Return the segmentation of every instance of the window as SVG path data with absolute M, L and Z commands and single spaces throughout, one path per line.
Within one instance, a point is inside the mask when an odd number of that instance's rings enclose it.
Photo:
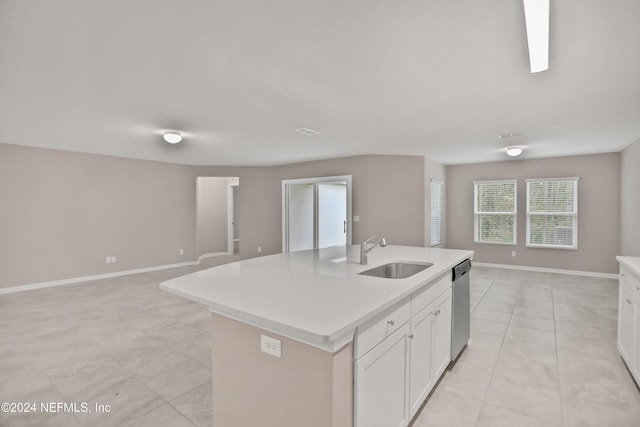
M 516 245 L 516 231 L 517 181 L 512 179 L 507 181 L 474 181 L 474 242 L 481 243 L 507 244 Z
M 443 221 L 443 195 L 444 183 L 437 180 L 431 180 L 431 237 L 430 246 L 436 246 L 443 243 L 442 235 Z
M 538 247 L 572 249 L 577 249 L 577 208 L 578 178 L 558 178 L 554 179 L 527 179 L 527 247 Z

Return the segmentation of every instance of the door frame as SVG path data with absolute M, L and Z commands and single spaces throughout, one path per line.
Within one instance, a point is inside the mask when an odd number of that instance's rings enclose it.
M 282 253 L 289 252 L 288 235 L 289 216 L 288 213 L 288 185 L 299 184 L 314 184 L 314 247 L 318 241 L 318 189 L 318 183 L 337 182 L 346 182 L 346 196 L 347 200 L 346 219 L 346 245 L 352 245 L 352 175 L 341 175 L 337 176 L 316 177 L 295 179 L 282 180 Z
M 240 182 L 228 182 L 227 203 L 227 249 L 228 255 L 234 255 L 234 236 L 233 238 L 234 230 L 234 200 L 233 187 L 238 187 Z

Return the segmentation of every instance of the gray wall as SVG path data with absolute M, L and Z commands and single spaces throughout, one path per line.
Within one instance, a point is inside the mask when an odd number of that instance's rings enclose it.
M 449 166 L 446 173 L 447 215 L 447 247 L 475 250 L 474 260 L 481 262 L 607 273 L 615 273 L 618 269 L 615 258 L 620 248 L 620 153 L 603 154 L 530 160 L 517 160 L 491 163 Z M 572 177 L 579 176 L 578 213 L 578 250 L 569 250 L 526 248 L 526 178 Z M 475 244 L 473 233 L 473 180 L 518 179 L 517 246 L 482 244 Z M 516 251 L 517 257 L 511 257 L 511 251 Z
M 193 260 L 195 256 L 195 219 L 196 191 L 194 170 L 187 166 L 0 144 L 0 287 L 4 287 L 176 263 Z M 105 264 L 105 256 L 117 256 L 117 264 Z M 184 256 L 179 255 L 180 248 L 184 249 Z
M 241 258 L 281 252 L 281 181 L 285 179 L 337 175 L 353 175 L 353 213 L 362 219 L 352 227 L 354 244 L 374 234 L 387 237 L 390 243 L 422 246 L 429 239 L 430 207 L 429 183 L 431 178 L 444 178 L 447 216 L 445 231 L 447 247 L 475 249 L 475 261 L 613 273 L 617 271 L 615 254 L 640 255 L 639 235 L 640 199 L 636 190 L 640 182 L 640 141 L 621 153 L 455 166 L 444 167 L 420 156 L 360 156 L 271 167 L 198 167 L 0 144 L 0 287 L 5 287 L 197 260 L 196 180 L 198 176 L 239 177 L 241 186 L 238 192 L 238 220 L 242 225 Z M 525 178 L 579 176 L 579 251 L 525 248 Z M 473 179 L 519 179 L 518 247 L 473 244 Z M 105 256 L 117 256 L 117 264 L 105 264 Z M 516 249 L 517 258 L 509 256 Z
M 620 254 L 627 256 L 640 256 L 640 139 L 622 151 L 621 158 L 621 245 Z
M 245 258 L 281 252 L 281 179 L 336 175 L 353 175 L 353 213 L 361 217 L 360 223 L 354 224 L 353 237 L 356 242 L 373 234 L 384 235 L 394 244 L 422 245 L 424 240 L 424 159 L 418 156 L 362 156 L 272 167 L 199 167 L 1 144 L 0 145 L 0 288 L 192 261 L 197 259 L 196 226 L 196 177 L 239 177 L 238 214 L 242 226 L 240 256 Z M 117 264 L 105 264 L 105 256 L 117 256 Z M 257 253 L 257 246 L 262 246 L 262 254 Z M 184 249 L 184 255 L 179 255 L 179 249 Z
M 240 233 L 240 258 L 247 258 L 280 252 L 281 238 L 279 231 L 281 227 L 280 221 L 281 197 L 279 184 L 275 184 L 272 167 L 230 167 L 208 166 L 198 166 L 193 168 L 198 176 L 232 176 L 239 177 L 239 185 L 237 194 L 238 216 L 242 229 Z M 262 248 L 262 253 L 257 252 L 258 245 Z
M 360 223 L 354 223 L 352 239 L 354 244 L 373 235 L 386 237 L 389 244 L 396 244 L 422 246 L 424 242 L 424 158 L 420 156 L 394 156 L 368 155 L 278 166 L 273 168 L 273 188 L 278 187 L 272 194 L 272 199 L 277 202 L 278 207 L 269 211 L 277 213 L 271 222 L 278 221 L 278 225 L 270 239 L 281 238 L 281 181 L 287 179 L 343 175 L 352 175 L 352 214 L 360 217 Z M 245 235 L 243 226 L 243 245 Z M 281 251 L 279 243 L 277 251 Z

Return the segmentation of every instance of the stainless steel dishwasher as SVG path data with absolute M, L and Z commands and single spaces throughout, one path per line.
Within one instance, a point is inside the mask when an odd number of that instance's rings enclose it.
M 471 261 L 467 259 L 452 268 L 453 281 L 452 322 L 451 353 L 451 361 L 455 361 L 468 342 L 470 335 L 470 277 Z

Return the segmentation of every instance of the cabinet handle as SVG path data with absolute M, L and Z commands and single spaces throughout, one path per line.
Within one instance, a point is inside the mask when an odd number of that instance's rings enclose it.
M 414 337 L 414 334 L 411 334 L 407 336 L 411 339 L 415 338 Z
M 437 316 L 438 315 L 439 315 L 441 310 L 439 308 L 434 314 Z
M 395 324 L 394 320 L 388 320 L 387 323 L 389 326 L 394 326 L 394 322 Z
M 632 303 L 632 301 L 628 299 L 626 299 L 627 303 L 631 305 Z

